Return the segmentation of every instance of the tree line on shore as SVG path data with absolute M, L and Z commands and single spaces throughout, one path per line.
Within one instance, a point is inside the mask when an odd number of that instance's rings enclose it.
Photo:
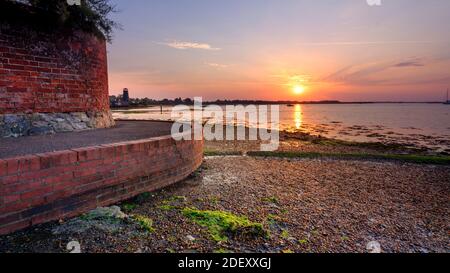
M 123 99 L 123 95 L 119 95 L 117 96 L 110 96 L 110 103 L 111 107 L 115 108 L 122 107 L 138 107 L 153 106 L 168 105 L 166 106 L 175 105 L 194 105 L 194 100 L 190 98 L 184 98 L 167 99 L 167 98 L 159 100 L 146 97 L 144 98 L 130 98 L 126 100 Z M 342 102 L 332 100 L 328 101 L 277 101 L 255 100 L 221 100 L 219 99 L 214 101 L 204 101 L 203 104 L 206 105 L 210 104 L 221 105 L 246 105 L 253 104 L 257 105 L 278 104 L 282 105 L 307 104 L 338 104 Z

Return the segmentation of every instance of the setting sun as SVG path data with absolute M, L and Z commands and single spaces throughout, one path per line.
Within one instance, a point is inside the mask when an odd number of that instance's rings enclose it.
M 293 88 L 293 90 L 294 94 L 295 94 L 299 95 L 303 93 L 305 89 L 303 86 L 299 85 L 295 85 Z

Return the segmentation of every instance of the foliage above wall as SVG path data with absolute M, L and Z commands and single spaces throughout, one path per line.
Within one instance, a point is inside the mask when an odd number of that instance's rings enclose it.
M 117 28 L 120 28 L 120 25 L 111 19 L 110 15 L 117 11 L 114 5 L 108 0 L 79 0 L 80 5 L 74 4 L 78 1 L 56 0 L 0 0 L 0 19 L 5 20 L 19 22 L 32 22 L 35 27 L 43 27 L 49 29 L 60 28 L 76 30 L 82 30 L 86 32 L 90 32 L 102 37 L 109 41 L 111 41 L 113 31 Z M 73 4 L 69 6 L 69 2 Z

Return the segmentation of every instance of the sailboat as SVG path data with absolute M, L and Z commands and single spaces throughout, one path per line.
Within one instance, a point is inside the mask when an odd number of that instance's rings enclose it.
M 447 88 L 447 95 L 446 102 L 443 104 L 450 105 L 449 95 L 449 91 Z

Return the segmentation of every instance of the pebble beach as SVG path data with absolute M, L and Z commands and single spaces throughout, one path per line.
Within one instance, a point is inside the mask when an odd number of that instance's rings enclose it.
M 415 164 L 406 162 L 363 159 L 359 160 L 328 158 L 284 158 L 252 156 L 246 154 L 257 147 L 258 143 L 244 142 L 237 143 L 217 142 L 206 142 L 204 162 L 200 170 L 183 182 L 157 192 L 148 193 L 118 204 L 114 208 L 120 212 L 93 216 L 86 215 L 73 219 L 65 219 L 0 237 L 0 252 L 68 252 L 66 246 L 70 241 L 80 242 L 82 252 L 95 253 L 123 252 L 128 253 L 211 253 L 254 253 L 324 253 L 371 252 L 373 243 L 380 247 L 379 252 L 396 253 L 408 253 L 449 252 L 449 248 L 450 184 L 450 169 L 449 165 Z M 331 153 L 383 153 L 392 153 L 392 148 L 374 146 L 326 144 L 309 139 L 283 135 L 280 151 L 293 151 Z M 185 211 L 194 210 L 199 213 L 216 217 L 223 226 L 211 226 L 188 215 Z M 244 228 L 231 229 L 226 225 L 230 216 L 235 222 L 244 221 Z M 248 221 L 258 228 L 258 232 L 248 232 Z

